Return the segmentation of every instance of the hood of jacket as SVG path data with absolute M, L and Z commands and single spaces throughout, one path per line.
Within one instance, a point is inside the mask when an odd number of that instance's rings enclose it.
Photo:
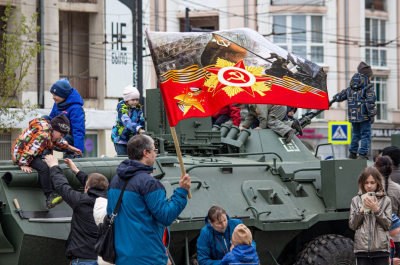
M 100 197 L 107 198 L 107 190 L 100 189 L 96 187 L 92 187 L 88 189 L 87 194 L 91 197 L 97 198 Z
M 80 94 L 73 88 L 72 87 L 72 92 L 64 102 L 56 104 L 57 108 L 60 110 L 64 110 L 74 104 L 78 104 L 82 106 L 84 105 L 84 102 Z
M 359 91 L 357 90 L 359 90 L 363 89 L 370 84 L 369 78 L 365 75 L 358 73 L 355 73 L 351 79 L 350 84 L 351 89 Z
M 131 178 L 141 173 L 151 174 L 154 170 L 154 168 L 146 165 L 136 160 L 125 159 L 118 167 L 116 173 L 122 180 L 126 180 Z
M 241 262 L 254 264 L 259 263 L 259 260 L 258 255 L 254 247 L 250 245 L 238 245 L 233 248 L 232 253 L 236 258 L 238 260 Z

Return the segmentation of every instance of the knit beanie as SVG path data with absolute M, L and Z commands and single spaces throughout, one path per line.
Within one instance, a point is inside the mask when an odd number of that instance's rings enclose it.
M 64 78 L 58 81 L 53 84 L 50 90 L 50 92 L 62 98 L 67 99 L 70 94 L 71 94 L 72 90 L 71 86 L 69 82 L 66 78 Z
M 367 76 L 367 77 L 371 77 L 373 76 L 373 72 L 370 65 L 369 65 L 364 62 L 360 62 L 360 63 L 357 68 L 358 73 L 360 73 Z
M 133 85 L 128 85 L 130 86 L 125 87 L 123 93 L 123 97 L 125 102 L 130 101 L 128 100 L 138 99 L 140 98 L 140 94 L 137 88 L 132 86 Z
M 232 242 L 235 246 L 238 245 L 251 245 L 252 243 L 252 235 L 249 229 L 243 224 L 240 224 L 236 226 L 232 235 Z
M 52 119 L 50 122 L 51 125 L 53 129 L 54 130 L 67 135 L 70 129 L 70 122 L 68 118 L 63 114 L 60 114 Z
M 392 159 L 393 163 L 395 166 L 399 166 L 400 162 L 400 149 L 398 147 L 394 146 L 387 146 L 389 147 L 385 147 L 382 151 L 382 155 L 384 156 L 388 156 Z
M 400 227 L 400 220 L 398 216 L 394 214 L 392 214 L 392 228 L 389 230 L 391 231 L 395 229 Z

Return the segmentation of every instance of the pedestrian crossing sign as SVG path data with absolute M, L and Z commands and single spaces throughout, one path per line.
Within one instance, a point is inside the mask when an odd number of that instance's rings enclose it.
M 328 135 L 329 143 L 336 144 L 350 144 L 351 142 L 351 123 L 346 121 L 342 121 L 338 122 L 337 121 L 333 122 L 329 122 L 328 129 Z

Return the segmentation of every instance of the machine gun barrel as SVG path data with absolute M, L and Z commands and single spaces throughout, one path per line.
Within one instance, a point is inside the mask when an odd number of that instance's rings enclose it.
M 306 126 L 312 122 L 310 121 L 321 113 L 325 111 L 326 110 L 312 110 L 301 116 L 303 117 L 299 119 L 300 124 L 302 128 L 306 127 Z M 332 99 L 329 103 L 329 108 L 335 101 L 336 103 L 336 99 Z
M 126 159 L 126 157 L 115 157 L 111 158 L 101 158 L 79 159 L 73 160 L 78 169 L 88 174 L 95 173 L 100 173 L 104 175 L 109 181 L 115 176 L 117 168 L 122 161 Z M 0 170 L 0 174 L 4 180 L 8 187 L 41 188 L 38 174 L 35 170 L 31 173 L 26 173 L 20 170 L 18 166 L 8 166 L 8 164 L 5 168 Z M 63 161 L 60 160 L 60 167 L 62 170 L 72 188 L 77 189 L 81 187 L 81 185 L 79 181 L 72 172 Z

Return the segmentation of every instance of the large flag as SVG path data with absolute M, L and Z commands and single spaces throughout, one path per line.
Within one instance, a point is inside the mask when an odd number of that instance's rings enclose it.
M 290 53 L 269 41 L 257 32 L 247 28 L 207 33 L 188 33 L 146 32 L 147 37 L 161 92 L 165 106 L 170 126 L 176 126 L 179 120 L 194 117 L 206 117 L 212 115 L 223 107 L 233 103 L 276 104 L 311 109 L 329 109 L 329 103 L 326 85 L 326 75 L 321 67 L 310 61 Z

